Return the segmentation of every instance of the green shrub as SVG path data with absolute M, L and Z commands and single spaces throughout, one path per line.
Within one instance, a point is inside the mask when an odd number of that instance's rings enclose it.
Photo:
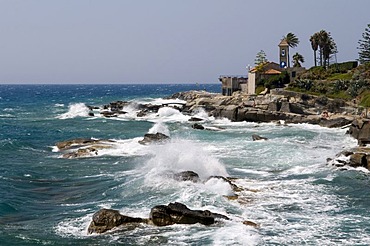
M 257 86 L 256 89 L 255 94 L 257 94 L 257 95 L 261 93 L 261 92 L 265 90 L 265 87 L 263 86 Z
M 363 93 L 364 95 L 361 100 L 360 105 L 364 107 L 369 108 L 370 106 L 370 90 L 368 90 Z
M 353 75 L 350 73 L 337 73 L 333 74 L 329 77 L 326 79 L 331 80 L 351 80 Z
M 349 61 L 347 62 L 331 64 L 328 69 L 333 72 L 340 73 L 347 73 L 348 71 L 353 69 L 357 67 L 358 66 L 358 62 L 356 61 Z
M 362 80 L 355 80 L 357 81 L 352 81 L 349 85 L 348 90 L 347 88 L 347 92 L 351 97 L 355 97 L 358 96 L 361 91 L 368 89 L 370 89 L 370 85 L 368 81 Z

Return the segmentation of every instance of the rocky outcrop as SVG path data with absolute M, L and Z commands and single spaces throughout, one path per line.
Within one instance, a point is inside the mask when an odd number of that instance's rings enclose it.
M 56 143 L 56 145 L 58 149 L 62 153 L 62 158 L 70 159 L 91 157 L 98 155 L 99 150 L 109 148 L 111 148 L 115 142 L 116 141 L 104 139 L 90 139 L 78 138 L 80 139 L 76 139 L 64 141 Z
M 269 122 L 283 120 L 289 123 L 302 123 L 319 124 L 326 127 L 340 127 L 349 124 L 355 117 L 347 115 L 341 119 L 337 117 L 323 119 L 320 115 L 321 112 L 326 111 L 332 115 L 341 114 L 345 108 L 351 110 L 349 106 L 342 100 L 333 100 L 326 97 L 318 97 L 290 91 L 280 90 L 271 90 L 271 94 L 261 95 L 247 95 L 240 93 L 235 93 L 231 96 L 222 96 L 218 94 L 194 91 L 184 92 L 174 94 L 171 98 L 178 98 L 186 101 L 185 107 L 187 112 L 192 113 L 202 107 L 211 116 L 230 119 L 232 121 Z
M 344 151 L 336 155 L 337 156 L 333 159 L 329 159 L 328 162 L 330 164 L 339 167 L 349 166 L 352 167 L 362 167 L 366 168 L 370 170 L 370 148 L 363 147 L 359 147 L 349 151 Z
M 169 140 L 169 137 L 166 135 L 162 133 L 156 132 L 158 133 L 153 134 L 147 133 L 149 134 L 145 134 L 143 139 L 139 141 L 139 143 L 145 145 L 155 143 L 160 143 Z
M 230 219 L 226 216 L 208 211 L 209 210 L 193 210 L 189 209 L 186 205 L 179 203 L 175 202 L 168 205 L 159 205 L 152 208 L 150 214 L 149 218 L 154 225 L 161 226 L 165 226 L 175 224 L 192 224 L 199 223 L 205 225 L 210 225 L 215 223 L 215 219 L 222 219 L 226 220 Z
M 96 233 L 103 233 L 117 227 L 124 225 L 136 223 L 146 223 L 149 221 L 146 219 L 131 217 L 120 214 L 118 210 L 108 209 L 102 209 L 100 210 L 94 214 L 91 222 L 88 228 L 88 232 L 89 234 Z
M 78 138 L 76 139 L 68 140 L 60 142 L 57 142 L 56 145 L 57 146 L 59 150 L 66 150 L 72 148 L 77 148 L 94 144 L 107 143 L 111 143 L 115 141 L 111 140 L 94 139 L 82 138 Z
M 200 181 L 199 175 L 193 171 L 182 171 L 184 172 L 180 172 L 173 175 L 174 179 L 180 181 L 190 181 L 195 182 L 195 183 Z
M 358 145 L 361 146 L 368 144 L 370 144 L 370 119 L 359 119 L 352 122 L 348 132 L 351 136 L 358 140 Z
M 220 214 L 211 212 L 208 210 L 192 210 L 182 203 L 175 202 L 167 205 L 159 205 L 152 208 L 148 219 L 131 217 L 120 214 L 118 210 L 108 209 L 102 209 L 95 213 L 88 228 L 88 234 L 97 233 L 103 233 L 113 229 L 119 227 L 131 224 L 148 223 L 158 226 L 164 226 L 176 224 L 192 224 L 199 223 L 205 225 L 209 225 L 213 224 L 218 220 L 230 220 L 227 216 Z

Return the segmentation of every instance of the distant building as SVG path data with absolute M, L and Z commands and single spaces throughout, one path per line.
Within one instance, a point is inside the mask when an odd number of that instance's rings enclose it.
M 275 62 L 267 62 L 262 66 L 257 66 L 251 69 L 249 69 L 247 77 L 243 76 L 220 76 L 219 79 L 222 83 L 222 95 L 230 96 L 236 91 L 241 91 L 244 93 L 251 95 L 255 94 L 256 90 L 256 84 L 262 79 L 266 80 L 273 76 L 278 75 L 285 71 L 290 75 L 290 81 L 294 81 L 297 76 L 307 70 L 303 67 L 288 67 L 289 51 L 289 46 L 286 40 L 282 40 L 279 44 L 279 64 Z
M 280 66 L 280 65 L 274 62 L 268 62 L 261 66 L 259 70 L 257 67 L 252 68 L 248 73 L 248 84 L 246 93 L 249 94 L 255 94 L 256 85 L 259 80 L 264 79 L 268 79 L 269 77 L 281 74 L 283 70 Z
M 220 76 L 219 79 L 222 83 L 222 95 L 229 96 L 231 96 L 234 92 L 243 90 L 241 89 L 244 87 L 242 86 L 247 84 L 248 78 L 242 75 L 236 75 L 232 76 L 228 75 L 230 76 Z

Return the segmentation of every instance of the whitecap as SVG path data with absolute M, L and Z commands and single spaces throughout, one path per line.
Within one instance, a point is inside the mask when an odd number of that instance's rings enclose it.
M 84 103 L 75 103 L 77 104 L 73 104 L 69 105 L 69 107 L 68 112 L 65 113 L 58 116 L 57 117 L 57 118 L 62 119 L 66 119 L 78 117 L 87 117 L 89 113 L 90 110 L 89 109 Z

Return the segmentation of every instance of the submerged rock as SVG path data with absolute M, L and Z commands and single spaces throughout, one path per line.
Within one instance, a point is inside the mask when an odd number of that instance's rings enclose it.
M 146 219 L 131 217 L 120 214 L 118 210 L 108 209 L 101 209 L 93 215 L 92 221 L 89 226 L 88 228 L 88 232 L 89 234 L 96 233 L 103 233 L 114 228 L 125 224 L 136 223 L 146 223 L 149 221 Z
M 175 224 L 192 224 L 199 223 L 205 225 L 210 225 L 215 223 L 215 219 L 223 219 L 227 220 L 230 219 L 226 216 L 208 211 L 209 210 L 193 210 L 189 209 L 186 205 L 176 202 L 168 205 L 159 205 L 152 208 L 149 217 L 153 224 L 159 226 L 163 226 Z
M 253 141 L 264 140 L 268 140 L 268 138 L 259 136 L 260 135 L 254 134 L 252 136 Z

